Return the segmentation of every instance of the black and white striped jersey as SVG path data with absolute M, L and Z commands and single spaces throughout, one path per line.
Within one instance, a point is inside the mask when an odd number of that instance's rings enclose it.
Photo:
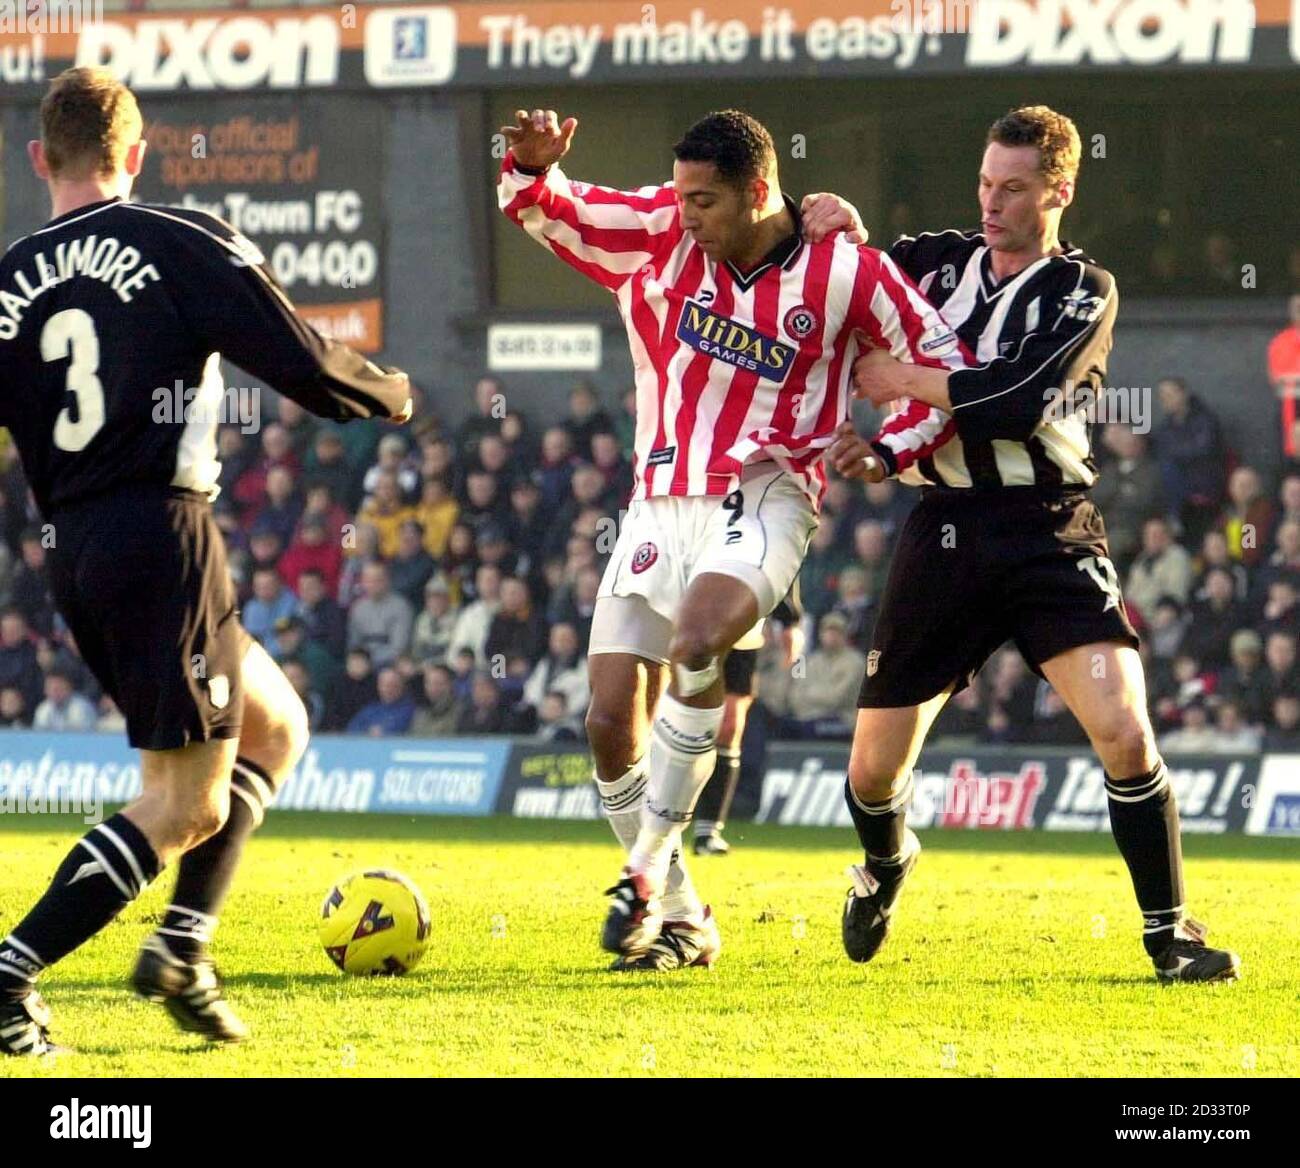
M 41 512 L 133 482 L 169 485 L 215 495 L 218 472 L 215 433 L 226 395 L 218 359 L 222 356 L 320 416 L 337 420 L 398 415 L 411 395 L 406 375 L 379 368 L 354 351 L 320 336 L 297 316 L 256 246 L 223 221 L 206 213 L 111 199 L 69 212 L 12 245 L 0 260 L 0 424 L 11 431 Z
M 1114 278 L 1077 248 L 1063 241 L 1063 254 L 1045 257 L 999 283 L 992 274 L 992 253 L 981 234 L 952 230 L 900 238 L 888 253 L 939 310 L 975 359 L 972 367 L 949 374 L 952 415 L 914 403 L 913 408 L 887 422 L 875 444 L 891 471 L 910 484 L 964 489 L 1035 485 L 1046 490 L 1092 485 L 1097 476 L 1091 454 L 1089 407 L 1101 395 L 1118 302 Z

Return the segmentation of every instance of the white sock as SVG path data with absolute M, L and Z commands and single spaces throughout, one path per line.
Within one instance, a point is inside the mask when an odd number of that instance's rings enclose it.
M 687 870 L 682 850 L 679 845 L 672 853 L 663 895 L 661 901 L 664 918 L 671 921 L 687 921 L 698 924 L 702 921 L 704 908 Z
M 596 779 L 598 794 L 607 818 L 625 851 L 630 852 L 635 844 L 639 832 L 648 772 L 648 759 L 642 758 L 622 776 L 610 784 Z M 697 921 L 702 917 L 703 908 L 686 867 L 682 853 L 679 847 L 672 852 L 662 903 L 665 918 L 676 921 Z
M 685 705 L 669 694 L 660 699 L 648 755 L 650 775 L 642 811 L 640 830 L 628 864 L 634 871 L 646 873 L 654 887 L 663 890 L 672 853 L 680 845 L 682 830 L 689 820 L 699 795 L 711 776 L 716 756 L 715 742 L 725 706 L 702 710 Z
M 616 836 L 626 851 L 630 851 L 635 843 L 640 826 L 641 814 L 648 777 L 648 757 L 643 757 L 618 779 L 611 783 L 603 783 L 595 776 L 598 794 L 606 816 Z

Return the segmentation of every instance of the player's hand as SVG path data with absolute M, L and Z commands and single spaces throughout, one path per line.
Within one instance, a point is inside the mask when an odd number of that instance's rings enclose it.
M 530 112 L 521 109 L 515 111 L 515 124 L 503 126 L 499 129 L 508 142 L 517 162 L 529 168 L 546 168 L 559 161 L 568 151 L 578 123 L 576 118 L 569 117 L 560 125 L 556 111 L 535 109 Z
M 867 440 L 858 435 L 851 422 L 845 421 L 835 431 L 834 440 L 826 452 L 825 458 L 840 475 L 848 479 L 867 482 L 880 482 L 886 477 L 884 465 Z
M 906 379 L 907 367 L 884 350 L 873 348 L 857 359 L 853 366 L 853 378 L 856 398 L 869 400 L 878 407 L 907 395 Z
M 868 239 L 868 233 L 856 208 L 851 203 L 832 193 L 816 193 L 805 196 L 801 205 L 804 234 L 808 241 L 816 243 L 836 231 L 844 231 L 849 241 L 858 244 L 865 244 Z

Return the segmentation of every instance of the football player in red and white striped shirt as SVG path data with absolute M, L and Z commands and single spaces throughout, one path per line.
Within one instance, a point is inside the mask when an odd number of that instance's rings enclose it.
M 613 899 L 602 942 L 625 968 L 670 968 L 712 962 L 720 943 L 715 925 L 692 888 L 677 851 L 682 830 L 712 769 L 723 700 L 720 658 L 757 627 L 790 588 L 816 524 L 825 481 L 821 457 L 849 416 L 852 360 L 867 348 L 883 348 L 896 358 L 944 368 L 961 366 L 960 341 L 888 257 L 841 234 L 805 239 L 797 206 L 780 192 L 772 137 L 760 123 L 736 110 L 711 114 L 692 127 L 675 147 L 673 182 L 626 192 L 572 181 L 556 166 L 572 143 L 577 120 L 536 109 L 502 129 L 511 146 L 500 171 L 498 194 L 502 212 L 568 265 L 611 291 L 625 323 L 635 369 L 637 410 L 632 501 L 600 590 L 588 650 L 593 695 L 587 721 L 602 802 L 630 857 Z M 669 693 L 660 696 L 671 665 Z

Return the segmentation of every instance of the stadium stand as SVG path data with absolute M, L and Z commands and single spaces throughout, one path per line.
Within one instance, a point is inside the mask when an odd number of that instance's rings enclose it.
M 308 705 L 313 728 L 369 734 L 538 734 L 547 739 L 578 740 L 588 697 L 584 652 L 596 590 L 631 483 L 629 395 L 608 406 L 590 384 L 573 388 L 566 418 L 547 426 L 501 406 L 507 396 L 500 380 L 485 376 L 475 388 L 476 411 L 451 432 L 428 406 L 414 428 L 324 423 L 270 394 L 262 405 L 276 419 L 247 434 L 233 424 L 221 428 L 222 493 L 216 505 L 249 628 L 283 664 Z M 1099 494 L 1131 617 L 1143 635 L 1152 718 L 1169 749 L 1228 750 L 1300 747 L 1300 664 L 1300 467 L 1292 463 L 1271 483 L 1224 446 L 1213 411 L 1172 378 L 1158 383 L 1163 416 L 1148 437 L 1116 424 L 1105 429 Z M 760 657 L 760 698 L 770 735 L 845 739 L 894 538 L 916 495 L 892 482 L 865 487 L 838 480 L 829 484 L 824 518 L 802 573 L 809 651 L 803 667 L 825 681 L 811 706 L 807 687 L 789 685 L 775 636 Z M 43 535 L 12 447 L 5 440 L 0 457 L 0 725 L 120 728 L 120 715 L 97 689 L 54 611 L 43 579 Z M 938 730 L 956 742 L 1081 743 L 1079 726 L 1048 686 L 1025 668 L 1014 648 L 1004 648 L 944 714 Z

